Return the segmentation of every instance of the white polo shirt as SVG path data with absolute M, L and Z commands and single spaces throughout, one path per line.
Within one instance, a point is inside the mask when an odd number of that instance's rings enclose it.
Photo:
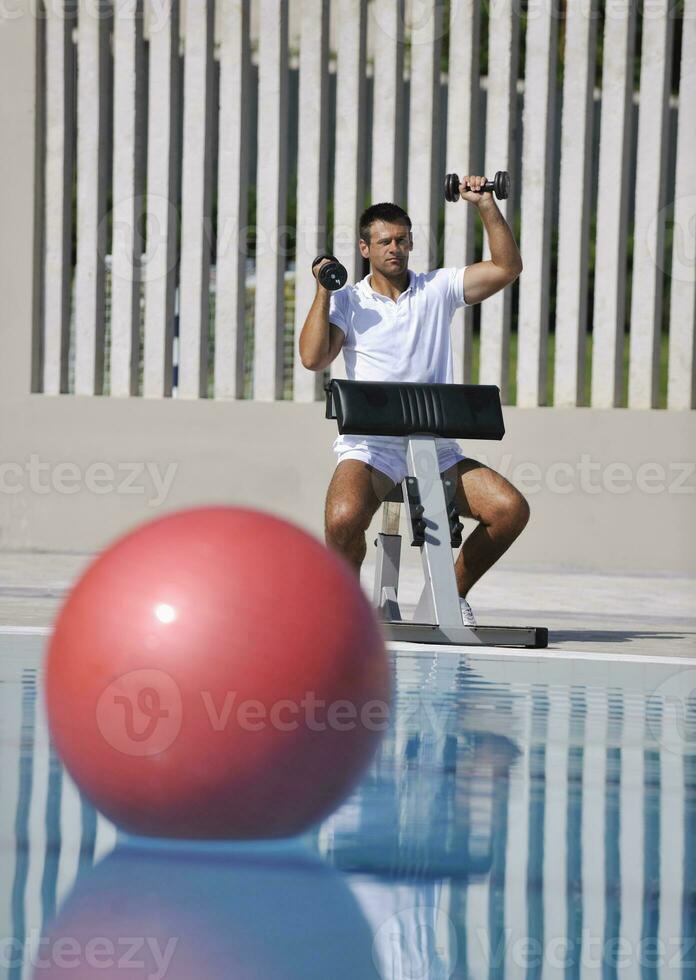
M 346 334 L 342 350 L 348 379 L 366 381 L 438 383 L 453 383 L 453 377 L 450 329 L 452 316 L 456 309 L 465 305 L 463 289 L 464 268 L 444 268 L 418 274 L 408 270 L 409 286 L 395 301 L 373 290 L 370 284 L 370 274 L 354 285 L 349 285 L 331 294 L 329 320 Z
M 370 274 L 354 285 L 349 285 L 331 294 L 329 320 L 345 333 L 343 351 L 347 379 L 363 381 L 439 383 L 453 383 L 453 376 L 450 326 L 454 310 L 465 305 L 463 288 L 464 268 L 444 268 L 419 274 L 409 270 L 409 286 L 395 301 L 371 289 Z M 339 435 L 333 443 L 333 450 L 342 460 L 346 455 L 372 462 L 398 482 L 406 473 L 406 438 L 389 436 Z M 455 439 L 436 439 L 439 460 L 443 468 L 464 455 Z

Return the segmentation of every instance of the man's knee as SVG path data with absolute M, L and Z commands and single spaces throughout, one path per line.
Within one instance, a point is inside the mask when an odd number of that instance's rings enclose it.
M 530 517 L 530 507 L 526 498 L 518 491 L 516 491 L 516 502 L 514 506 L 515 515 L 520 531 L 524 529 L 529 521 Z
M 348 541 L 365 532 L 369 525 L 370 519 L 361 507 L 351 500 L 339 500 L 333 502 L 327 507 L 325 517 L 325 530 L 326 538 L 335 541 Z
M 515 487 L 511 485 L 495 494 L 494 500 L 490 501 L 489 519 L 486 523 L 502 526 L 506 526 L 518 533 L 524 529 L 530 519 L 530 508 L 527 500 Z
M 530 508 L 527 500 L 516 488 L 511 487 L 509 492 L 506 496 L 504 507 L 508 523 L 519 533 L 524 529 L 528 522 L 530 517 Z

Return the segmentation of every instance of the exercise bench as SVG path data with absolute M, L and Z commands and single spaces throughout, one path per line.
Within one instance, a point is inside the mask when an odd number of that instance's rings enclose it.
M 545 627 L 466 626 L 463 621 L 451 549 L 461 547 L 463 529 L 455 503 L 456 485 L 439 472 L 435 438 L 488 439 L 501 440 L 505 432 L 499 393 L 497 386 L 473 385 L 361 382 L 333 378 L 326 386 L 326 418 L 337 420 L 339 433 L 405 437 L 407 445 L 407 477 L 383 499 L 383 527 L 375 542 L 377 549 L 373 601 L 382 618 L 388 639 L 404 642 L 543 648 L 548 645 L 548 632 Z M 403 619 L 398 599 L 398 589 L 401 551 L 400 510 L 403 504 L 411 545 L 420 549 L 425 584 L 412 620 Z

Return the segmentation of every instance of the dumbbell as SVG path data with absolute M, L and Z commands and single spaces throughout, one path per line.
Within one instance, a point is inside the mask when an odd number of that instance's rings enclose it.
M 318 280 L 325 289 L 332 291 L 342 288 L 345 284 L 347 280 L 347 270 L 335 257 L 329 253 L 322 253 L 315 258 L 312 264 L 312 271 L 319 262 L 325 259 L 330 259 L 330 262 L 322 266 L 318 273 Z
M 482 188 L 478 192 L 482 193 L 487 192 L 491 192 L 499 199 L 507 199 L 509 195 L 510 185 L 510 177 L 508 172 L 498 171 L 493 179 L 486 181 Z M 456 173 L 446 174 L 444 188 L 446 201 L 455 202 L 460 199 L 460 193 L 459 189 L 460 179 Z

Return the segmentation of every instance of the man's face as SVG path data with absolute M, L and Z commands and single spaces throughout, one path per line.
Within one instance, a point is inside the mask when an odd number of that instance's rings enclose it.
M 407 225 L 399 223 L 386 223 L 382 221 L 374 221 L 370 229 L 370 241 L 366 242 L 361 238 L 359 245 L 362 256 L 370 261 L 372 270 L 377 271 L 388 278 L 399 278 L 408 267 L 409 254 L 413 246 L 412 237 Z

